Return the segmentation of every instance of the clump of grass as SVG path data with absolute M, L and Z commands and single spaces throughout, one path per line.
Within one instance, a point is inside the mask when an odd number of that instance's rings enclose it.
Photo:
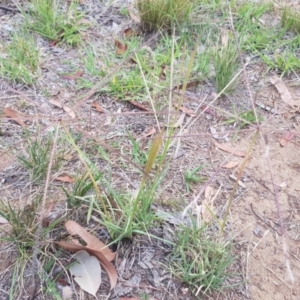
M 290 50 L 288 49 L 282 53 L 278 53 L 280 52 L 276 50 L 272 58 L 266 55 L 261 55 L 262 60 L 268 65 L 270 69 L 273 69 L 278 70 L 282 72 L 282 76 L 286 73 L 293 71 L 295 72 L 300 70 L 300 61 L 297 55 L 296 55 Z
M 292 8 L 286 7 L 285 7 L 282 12 L 282 16 L 281 21 L 282 27 L 283 27 L 287 30 L 293 31 L 294 32 L 298 34 L 300 33 L 300 12 L 290 9 Z
M 185 184 L 187 193 L 189 193 L 192 185 L 195 183 L 198 183 L 203 181 L 205 179 L 200 176 L 196 174 L 201 170 L 203 166 L 201 165 L 191 170 L 187 170 L 184 175 Z
M 238 53 L 237 48 L 233 41 L 229 41 L 227 44 L 220 47 L 215 48 L 213 52 L 213 61 L 215 72 L 217 91 L 220 92 L 228 85 L 234 76 L 237 71 L 239 66 L 238 61 Z M 223 93 L 229 93 L 233 91 L 235 82 L 232 82 Z
M 86 25 L 80 24 L 79 21 L 83 18 L 83 14 L 77 11 L 76 6 L 77 8 L 78 1 L 72 1 L 67 11 L 63 11 L 63 1 L 59 0 L 33 0 L 29 16 L 24 12 L 23 14 L 25 18 L 26 24 L 29 29 L 54 42 L 57 43 L 64 41 L 68 44 L 74 46 L 78 45 L 81 41 L 80 31 L 86 29 Z
M 77 177 L 74 183 L 72 192 L 68 192 L 63 186 L 62 188 L 66 195 L 67 199 L 68 207 L 70 208 L 74 208 L 78 207 L 82 204 L 83 200 L 92 189 L 94 185 L 94 184 L 89 177 L 88 173 L 85 174 L 85 175 Z M 102 176 L 101 172 L 96 174 L 94 174 L 95 183 L 96 182 L 98 182 Z
M 137 6 L 139 13 L 142 25 L 145 30 L 151 31 L 163 29 L 171 29 L 173 25 L 177 25 L 181 24 L 188 19 L 189 14 L 191 10 L 192 5 L 189 0 L 136 0 Z
M 224 281 L 232 275 L 226 271 L 233 261 L 233 257 L 231 253 L 231 247 L 230 243 L 210 238 L 207 231 L 207 226 L 198 227 L 195 221 L 192 221 L 191 226 L 185 226 L 177 230 L 176 235 L 176 245 L 171 255 L 171 270 L 174 275 L 179 278 L 182 282 L 187 284 L 191 290 L 197 297 L 199 293 L 205 294 L 224 288 Z
M 35 234 L 37 227 L 37 217 L 36 212 L 39 201 L 39 199 L 35 199 L 32 204 L 24 208 L 19 208 L 15 209 L 8 203 L 0 202 L 0 216 L 4 217 L 10 224 L 12 228 L 12 232 L 5 237 L 0 239 L 4 240 L 14 242 L 19 250 L 22 251 L 22 249 L 32 248 L 35 242 Z
M 36 47 L 34 40 L 30 35 L 25 34 L 21 32 L 18 32 L 14 34 L 11 42 L 6 46 L 4 48 L 3 55 L 0 51 L 0 74 L 4 77 L 13 82 L 21 83 L 25 83 L 26 85 L 30 85 L 34 84 L 37 78 L 38 73 L 39 59 L 39 51 Z
M 50 151 L 52 143 L 52 138 L 53 137 L 49 136 L 41 140 L 40 138 L 33 140 L 29 139 L 29 143 L 25 149 L 24 154 L 17 156 L 20 162 L 30 173 L 31 179 L 33 183 L 37 183 L 38 181 L 43 180 L 46 176 L 47 169 L 49 164 L 50 155 Z M 59 166 L 60 159 L 57 157 L 54 162 L 53 169 L 57 169 Z

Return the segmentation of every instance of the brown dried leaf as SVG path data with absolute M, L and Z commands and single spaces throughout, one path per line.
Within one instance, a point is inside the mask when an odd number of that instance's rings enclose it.
M 279 75 L 275 75 L 270 78 L 271 85 L 272 83 L 276 88 L 281 97 L 282 100 L 289 105 L 293 107 L 294 106 L 299 106 L 299 103 L 298 103 L 293 100 L 291 95 L 288 89 L 282 79 L 277 76 Z
M 121 55 L 125 54 L 128 49 L 128 45 L 126 44 L 122 44 L 120 41 L 116 40 L 115 43 L 116 49 L 116 53 L 117 55 Z
M 22 114 L 15 110 L 8 107 L 5 107 L 4 110 L 5 117 L 6 116 L 10 118 L 20 125 L 24 127 L 26 127 L 26 125 L 23 121 L 21 117 Z
M 132 10 L 131 6 L 128 6 L 128 10 L 131 18 L 134 22 L 138 24 L 141 23 L 140 17 L 136 15 L 132 12 Z
M 220 149 L 226 152 L 231 153 L 234 155 L 241 157 L 247 156 L 246 155 L 247 153 L 245 151 L 239 150 L 235 148 L 229 144 L 221 144 L 215 141 L 214 142 L 215 146 Z
M 151 136 L 156 133 L 156 131 L 155 127 L 152 127 L 151 129 L 144 134 L 143 133 L 144 137 L 146 137 Z
M 210 106 L 202 105 L 200 107 L 203 111 L 204 109 L 204 112 L 213 116 L 216 116 L 215 110 L 214 112 L 211 108 L 208 107 Z
M 238 163 L 240 162 L 231 161 L 229 162 L 228 163 L 223 165 L 222 168 L 225 168 L 230 169 L 235 167 L 240 164 Z
M 195 81 L 190 82 L 186 84 L 186 89 L 194 87 L 196 87 L 200 82 L 199 80 L 195 80 Z M 179 90 L 183 89 L 184 85 L 185 86 L 184 84 L 180 84 L 180 85 L 173 87 L 173 90 Z
M 76 80 L 80 78 L 83 74 L 83 71 L 81 70 L 79 70 L 75 73 L 63 74 L 59 75 L 65 79 L 70 80 Z
M 54 242 L 58 245 L 66 250 L 76 252 L 83 250 L 87 251 L 90 255 L 96 256 L 107 273 L 110 280 L 111 288 L 112 289 L 114 288 L 117 282 L 117 278 L 118 278 L 117 272 L 114 266 L 106 259 L 105 255 L 99 251 L 92 249 L 89 248 L 85 246 L 72 244 L 65 242 Z
M 128 28 L 123 31 L 123 35 L 127 38 L 132 38 L 130 37 L 136 36 L 136 32 L 131 28 Z
M 103 108 L 95 101 L 93 101 L 91 106 L 94 108 L 96 109 L 94 110 L 97 110 L 99 112 L 104 112 Z
M 49 102 L 56 106 L 63 109 L 66 113 L 67 112 L 70 117 L 75 118 L 76 116 L 74 112 L 75 111 L 73 111 L 68 107 L 64 105 L 62 105 L 61 101 L 56 100 L 52 99 L 48 100 L 51 101 Z
M 115 259 L 117 253 L 113 253 L 110 248 L 109 248 L 97 238 L 87 231 L 82 227 L 74 221 L 68 220 L 65 224 L 66 229 L 70 234 L 71 235 L 77 235 L 88 244 L 85 246 L 87 247 L 94 250 L 99 251 L 105 256 L 108 261 L 111 261 Z
M 63 286 L 67 286 L 68 285 L 68 281 L 66 279 L 59 277 L 61 278 L 57 278 L 56 281 L 57 282 L 61 285 Z
M 132 100 L 128 100 L 129 103 L 138 108 L 144 111 L 148 111 L 150 110 L 141 104 L 137 102 Z
M 63 108 L 64 111 L 68 113 L 68 114 L 71 118 L 75 118 L 76 116 L 75 112 L 73 111 L 68 107 L 64 105 Z
M 291 132 L 287 132 L 280 140 L 280 145 L 283 147 L 285 147 L 290 140 L 292 140 L 293 136 L 294 138 L 295 133 Z
M 177 105 L 179 104 L 174 104 L 174 105 L 178 110 L 178 107 L 179 107 L 179 110 L 186 114 L 187 115 L 189 115 L 191 117 L 196 117 L 196 115 L 193 110 L 187 108 L 183 106 L 180 106 L 180 107 Z
M 70 177 L 72 176 L 66 175 L 64 176 L 60 176 L 55 178 L 55 180 L 67 183 L 73 183 L 75 181 L 74 178 Z

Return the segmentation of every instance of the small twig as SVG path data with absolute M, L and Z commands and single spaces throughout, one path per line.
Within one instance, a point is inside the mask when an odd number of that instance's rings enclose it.
M 292 288 L 288 286 L 288 284 L 284 281 L 282 280 L 284 279 L 282 279 L 272 270 L 264 265 L 263 265 L 265 269 L 267 269 L 269 271 L 279 279 L 277 280 L 280 280 L 287 288 L 291 290 Z
M 256 213 L 253 207 L 253 205 L 251 202 L 250 207 L 253 213 L 257 218 L 263 222 L 270 228 L 274 231 L 280 235 L 282 234 L 280 233 L 278 233 L 279 232 L 266 221 L 260 216 L 259 217 L 258 213 Z
M 0 9 L 4 10 L 4 11 L 16 13 L 20 13 L 20 10 L 15 8 L 11 8 L 4 6 L 0 5 Z

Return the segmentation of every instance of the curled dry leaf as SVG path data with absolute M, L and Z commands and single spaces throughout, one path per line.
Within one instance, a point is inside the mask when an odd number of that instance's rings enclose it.
M 117 282 L 117 278 L 118 278 L 117 272 L 115 268 L 106 258 L 100 251 L 97 251 L 89 248 L 85 246 L 75 244 L 71 244 L 66 242 L 56 242 L 56 244 L 68 251 L 77 252 L 81 250 L 86 250 L 89 254 L 94 256 L 98 259 L 102 266 L 105 270 L 110 280 L 111 288 L 112 289 L 114 288 Z
M 79 70 L 75 73 L 61 74 L 60 76 L 64 78 L 64 79 L 71 80 L 76 80 L 80 78 L 83 74 L 83 71 L 81 70 Z
M 97 238 L 87 231 L 81 226 L 75 222 L 74 221 L 68 220 L 65 224 L 66 229 L 70 234 L 71 235 L 78 235 L 81 239 L 85 241 L 87 245 L 85 246 L 87 247 L 94 250 L 99 251 L 105 256 L 108 261 L 111 261 L 115 259 L 117 253 L 113 253 L 110 248 L 109 248 Z
M 71 118 L 75 118 L 76 116 L 74 112 L 75 111 L 73 111 L 68 107 L 64 105 L 62 105 L 62 103 L 60 101 L 52 99 L 49 100 L 51 104 L 55 105 L 57 107 L 62 108 L 65 112 L 69 113 L 68 114 Z
M 115 43 L 116 49 L 116 53 L 117 55 L 121 55 L 125 54 L 128 49 L 128 45 L 126 44 L 122 44 L 120 41 L 116 40 Z
M 11 108 L 7 107 L 5 109 L 4 107 L 4 112 L 5 116 L 9 117 L 10 118 L 20 125 L 24 127 L 27 125 L 23 122 L 22 118 L 22 114 L 15 110 Z
M 270 78 L 271 85 L 272 83 L 276 88 L 281 97 L 282 100 L 289 105 L 293 107 L 294 106 L 299 106 L 299 103 L 298 103 L 292 99 L 292 97 L 288 89 L 282 79 L 277 76 L 279 75 L 275 75 Z
M 78 235 L 82 240 L 86 242 L 86 246 L 78 244 L 73 244 L 65 242 L 55 242 L 60 246 L 66 250 L 77 252 L 81 250 L 85 250 L 91 255 L 95 256 L 100 262 L 102 266 L 108 274 L 111 284 L 111 288 L 114 288 L 117 282 L 118 275 L 116 270 L 114 266 L 110 262 L 116 257 L 116 253 L 114 253 L 103 243 L 94 236 L 88 232 L 82 227 L 74 221 L 70 220 L 66 222 L 65 226 L 68 232 L 72 235 Z
M 96 110 L 99 112 L 104 112 L 103 108 L 95 101 L 93 101 L 91 106 Z
M 232 153 L 232 154 L 237 156 L 242 157 L 246 156 L 247 153 L 245 151 L 239 150 L 229 144 L 221 144 L 215 141 L 214 142 L 215 146 L 220 149 L 226 152 Z
M 72 264 L 69 268 L 69 270 L 74 279 L 79 285 L 82 289 L 95 297 L 101 283 L 101 268 L 99 262 L 96 257 L 90 256 L 88 252 L 81 250 L 72 257 L 77 260 L 79 263 Z
M 292 140 L 293 136 L 294 138 L 295 133 L 291 132 L 289 132 L 285 134 L 280 140 L 280 145 L 283 147 L 285 147 L 290 140 Z
M 67 183 L 73 183 L 75 181 L 74 178 L 70 177 L 72 176 L 66 175 L 64 176 L 60 176 L 55 178 L 56 181 L 59 181 Z

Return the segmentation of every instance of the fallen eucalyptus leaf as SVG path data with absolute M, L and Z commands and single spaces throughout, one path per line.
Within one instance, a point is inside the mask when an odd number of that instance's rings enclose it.
M 79 285 L 83 290 L 96 297 L 96 294 L 100 286 L 101 282 L 101 269 L 100 264 L 96 257 L 90 256 L 88 252 L 81 250 L 72 257 L 79 262 L 70 266 L 69 270 L 74 279 Z

